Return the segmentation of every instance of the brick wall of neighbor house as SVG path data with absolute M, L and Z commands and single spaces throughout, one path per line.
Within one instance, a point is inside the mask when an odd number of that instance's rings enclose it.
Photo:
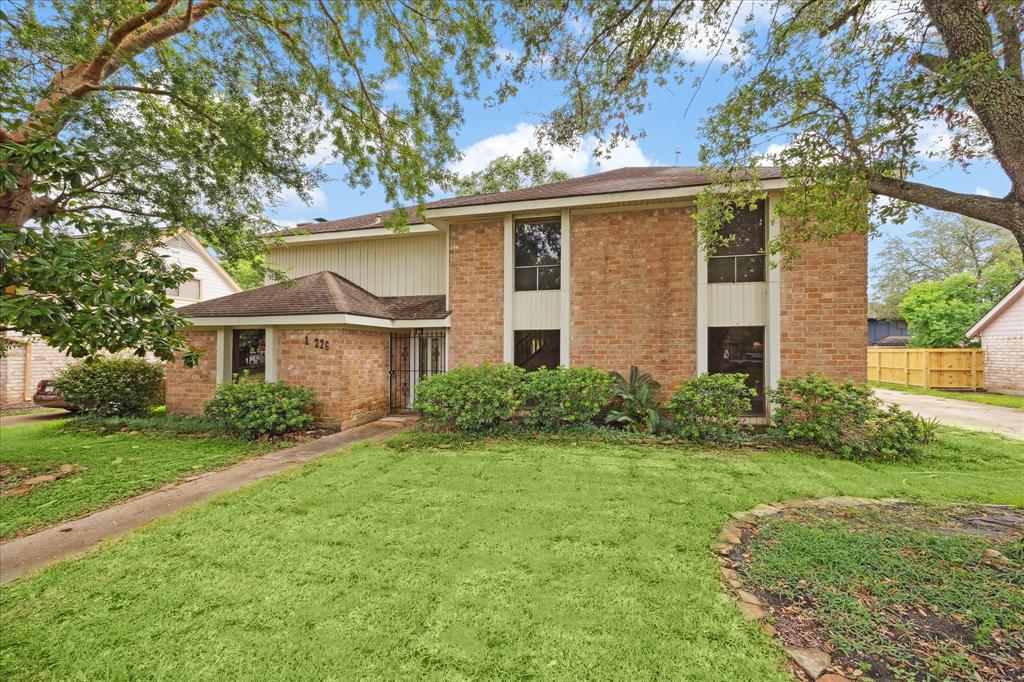
M 860 384 L 866 381 L 867 300 L 867 237 L 860 235 L 844 235 L 827 244 L 806 244 L 801 248 L 802 256 L 781 272 L 781 374 L 785 379 L 813 370 L 837 380 L 852 380 Z
M 212 397 L 216 387 L 217 335 L 215 330 L 202 330 L 194 329 L 183 332 L 191 345 L 202 352 L 198 366 L 189 368 L 184 365 L 180 358 L 175 362 L 166 364 L 166 408 L 169 413 L 200 415 L 204 404 Z
M 453 368 L 465 364 L 500 363 L 503 359 L 503 320 L 504 264 L 503 249 L 504 232 L 502 223 L 494 221 L 451 225 L 449 237 L 450 260 L 449 273 L 449 299 L 451 311 L 451 328 L 448 335 L 449 366 Z
M 4 334 L 5 338 L 14 342 L 7 345 L 7 352 L 0 360 L 0 406 L 16 405 L 30 402 L 36 386 L 41 380 L 51 379 L 62 369 L 76 360 L 57 349 L 36 338 L 26 337 L 17 332 Z M 26 386 L 26 344 L 27 340 L 31 346 L 28 370 L 28 401 L 25 400 Z
M 982 337 L 985 363 L 985 387 L 988 392 L 1024 395 L 1024 335 L 993 335 L 985 333 Z
M 385 415 L 388 411 L 388 333 L 343 329 L 277 329 L 278 357 L 278 378 L 290 384 L 308 386 L 314 389 L 319 405 L 316 413 L 319 424 L 347 428 L 368 422 Z M 328 348 L 320 348 L 315 339 L 326 340 Z
M 572 255 L 571 363 L 575 366 L 592 364 L 605 369 L 626 372 L 633 363 L 643 371 L 650 372 L 668 391 L 696 372 L 696 247 L 690 207 L 676 207 L 578 215 L 572 218 L 571 231 Z

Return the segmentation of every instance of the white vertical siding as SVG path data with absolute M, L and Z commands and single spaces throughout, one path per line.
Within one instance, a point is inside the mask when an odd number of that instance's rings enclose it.
M 521 291 L 513 293 L 513 330 L 541 330 L 560 329 L 562 312 L 561 308 L 562 294 L 561 290 L 543 290 L 539 291 Z
M 445 239 L 444 234 L 430 234 L 359 240 L 342 240 L 333 242 L 272 248 L 268 254 L 268 263 L 284 271 L 289 278 L 295 278 L 323 271 L 332 271 L 379 296 L 422 295 L 442 295 L 446 293 L 446 268 Z
M 194 278 L 200 281 L 200 300 L 207 300 L 232 294 L 236 292 L 218 271 L 212 267 L 205 257 L 196 252 L 188 242 L 180 238 L 171 238 L 163 245 L 154 249 L 159 253 L 180 266 L 195 269 Z M 174 306 L 178 307 L 197 302 L 194 300 L 174 300 Z
M 765 282 L 753 282 L 751 283 L 721 284 L 707 284 L 708 306 L 708 326 L 714 327 L 727 326 L 765 326 L 767 319 L 767 299 Z

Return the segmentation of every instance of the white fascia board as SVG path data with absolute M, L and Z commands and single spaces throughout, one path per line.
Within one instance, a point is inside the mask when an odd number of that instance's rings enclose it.
M 429 224 L 421 224 L 417 225 L 410 225 L 406 231 L 398 232 L 386 227 L 361 229 L 338 232 L 315 233 L 292 235 L 280 237 L 280 241 L 271 245 L 272 247 L 308 244 L 347 240 L 368 239 L 391 238 L 421 234 L 433 234 L 442 232 L 436 226 Z
M 526 211 L 542 211 L 610 203 L 644 201 L 669 200 L 696 196 L 706 189 L 707 185 L 664 189 L 634 191 L 531 200 L 431 209 L 426 209 L 425 214 L 430 220 L 450 218 L 457 218 L 499 213 L 514 213 Z M 767 190 L 783 189 L 789 185 L 786 179 L 771 179 L 760 183 L 762 189 Z
M 348 314 L 314 314 L 312 315 L 287 315 L 239 316 L 185 318 L 193 327 L 256 327 L 279 326 L 353 326 L 372 327 L 384 329 L 396 329 L 450 327 L 450 319 L 393 320 Z

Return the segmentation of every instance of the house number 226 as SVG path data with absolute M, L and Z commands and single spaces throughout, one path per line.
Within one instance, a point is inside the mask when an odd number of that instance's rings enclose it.
M 325 350 L 329 350 L 330 346 L 329 340 L 325 339 L 317 338 L 313 338 L 313 342 L 314 348 Z M 305 345 L 310 345 L 310 338 L 307 334 L 304 339 Z

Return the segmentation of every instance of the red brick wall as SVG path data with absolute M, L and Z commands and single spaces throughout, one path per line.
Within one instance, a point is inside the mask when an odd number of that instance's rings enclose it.
M 786 378 L 813 370 L 837 380 L 852 380 L 858 383 L 866 382 L 867 306 L 867 237 L 860 235 L 846 235 L 826 244 L 806 244 L 801 248 L 802 256 L 781 272 L 781 375 Z
M 504 231 L 502 222 L 454 224 L 450 229 L 449 242 L 450 253 L 449 288 L 451 315 L 451 328 L 448 336 L 449 366 L 453 368 L 465 364 L 501 363 L 503 359 Z
M 696 372 L 696 263 L 695 238 L 690 209 L 677 207 L 579 215 L 573 217 L 571 225 L 571 363 L 575 366 L 592 364 L 605 369 L 627 372 L 631 363 L 651 374 L 668 390 Z
M 362 424 L 385 415 L 388 410 L 388 337 L 387 333 L 342 329 L 277 329 L 278 379 L 293 385 L 303 385 L 314 389 L 319 405 L 316 412 L 318 424 L 346 428 Z M 328 348 L 317 347 L 316 338 L 327 342 Z
M 212 397 L 216 385 L 217 343 L 217 335 L 215 330 L 188 330 L 184 334 L 196 349 L 203 351 L 198 366 L 191 368 L 184 365 L 180 357 L 175 362 L 166 364 L 166 410 L 171 413 L 201 415 L 204 403 Z

